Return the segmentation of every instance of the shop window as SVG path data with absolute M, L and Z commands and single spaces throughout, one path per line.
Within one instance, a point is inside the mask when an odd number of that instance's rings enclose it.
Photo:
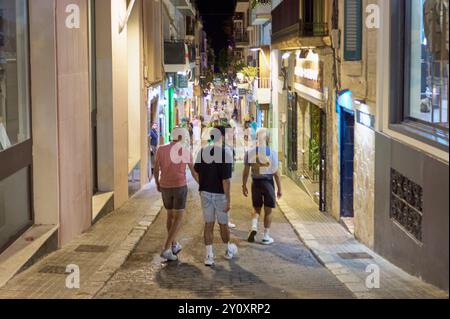
M 405 51 L 407 64 L 405 68 L 406 92 L 405 119 L 429 124 L 448 133 L 448 81 L 449 59 L 449 44 L 448 31 L 449 27 L 448 12 L 448 1 L 431 0 L 409 0 L 407 6 L 406 29 L 406 44 Z
M 0 152 L 25 141 L 30 138 L 29 98 L 28 67 L 28 44 L 27 9 L 27 1 L 23 0 L 2 0 L 0 3 Z
M 392 13 L 391 48 L 391 128 L 395 129 L 441 149 L 448 151 L 448 130 L 449 126 L 448 103 L 449 43 L 449 23 L 448 0 L 400 0 L 392 1 L 391 8 Z
M 31 183 L 32 145 L 30 130 L 29 75 L 28 40 L 28 27 L 27 0 L 1 0 L 0 5 L 0 253 L 29 227 L 32 223 L 31 195 L 32 191 Z

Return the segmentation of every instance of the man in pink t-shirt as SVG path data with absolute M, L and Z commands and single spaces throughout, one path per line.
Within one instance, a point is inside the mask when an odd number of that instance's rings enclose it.
M 155 181 L 158 191 L 162 193 L 162 197 L 164 205 L 168 213 L 167 227 L 168 233 L 168 237 L 161 256 L 169 261 L 174 261 L 178 260 L 177 255 L 182 249 L 181 245 L 175 241 L 182 223 L 186 205 L 188 190 L 186 172 L 188 166 L 194 179 L 198 181 L 198 176 L 194 169 L 192 156 L 188 149 L 181 144 L 182 139 L 180 135 L 180 138 L 166 145 L 160 147 L 157 152 L 156 156 L 154 172 Z

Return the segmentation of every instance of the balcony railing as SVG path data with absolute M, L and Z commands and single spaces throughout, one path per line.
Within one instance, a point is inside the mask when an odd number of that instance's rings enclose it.
M 271 10 L 272 4 L 271 0 L 255 0 L 254 7 L 252 7 L 251 12 L 251 21 L 252 25 L 260 25 L 264 24 L 271 19 Z
M 270 89 L 271 87 L 271 79 L 269 78 L 258 78 L 257 81 L 257 87 L 261 89 Z
M 299 36 L 304 37 L 323 36 L 327 36 L 328 34 L 328 24 L 326 23 L 307 23 L 299 21 Z
M 235 43 L 249 43 L 249 38 L 247 34 L 241 33 L 236 33 L 234 36 Z
M 318 5 L 316 1 L 325 1 L 323 0 L 315 0 L 303 1 L 303 8 L 302 12 L 305 12 L 304 16 L 300 16 L 300 5 L 301 1 L 297 0 L 285 0 L 272 11 L 272 39 L 274 43 L 285 37 L 293 36 L 306 37 L 323 37 L 329 35 L 328 24 L 317 19 L 317 15 L 314 14 L 314 10 L 319 10 L 321 6 Z M 326 17 L 322 17 L 324 21 Z
M 299 22 L 300 2 L 299 0 L 283 0 L 272 12 L 272 31 L 274 36 L 279 33 L 287 29 L 294 27 Z

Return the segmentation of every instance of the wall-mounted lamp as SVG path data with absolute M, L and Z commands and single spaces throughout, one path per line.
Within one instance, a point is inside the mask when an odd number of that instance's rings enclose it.
M 286 60 L 290 58 L 291 54 L 290 52 L 287 52 L 283 54 L 282 57 L 283 60 Z

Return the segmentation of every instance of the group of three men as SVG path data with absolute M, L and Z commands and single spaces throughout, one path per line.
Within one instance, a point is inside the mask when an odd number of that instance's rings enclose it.
M 200 196 L 205 224 L 204 237 L 206 248 L 205 266 L 213 266 L 215 262 L 213 248 L 214 229 L 216 220 L 220 227 L 221 238 L 226 246 L 224 258 L 228 260 L 234 259 L 238 252 L 237 246 L 231 242 L 229 223 L 229 215 L 231 208 L 231 181 L 233 173 L 234 152 L 225 145 L 225 127 L 220 126 L 215 128 L 216 133 L 211 136 L 212 144 L 203 147 L 196 158 L 195 163 L 189 151 L 182 147 L 182 133 L 169 144 L 160 147 L 157 152 L 154 172 L 155 182 L 162 195 L 164 206 L 168 212 L 167 225 L 168 236 L 161 255 L 165 260 L 174 261 L 178 260 L 177 256 L 183 248 L 176 239 L 181 226 L 186 207 L 188 191 L 186 172 L 188 166 L 193 177 L 199 185 Z M 259 130 L 257 146 L 247 151 L 245 157 L 245 168 L 243 174 L 243 195 L 248 198 L 249 192 L 247 185 L 250 172 L 252 176 L 252 200 L 254 209 L 252 219 L 252 226 L 248 238 L 248 242 L 254 242 L 258 231 L 259 218 L 264 207 L 265 216 L 264 223 L 265 230 L 261 243 L 267 245 L 273 244 L 274 240 L 270 237 L 270 229 L 272 221 L 272 211 L 276 204 L 276 197 L 280 198 L 282 196 L 277 154 L 268 147 L 267 131 Z M 279 192 L 275 193 L 275 182 Z

